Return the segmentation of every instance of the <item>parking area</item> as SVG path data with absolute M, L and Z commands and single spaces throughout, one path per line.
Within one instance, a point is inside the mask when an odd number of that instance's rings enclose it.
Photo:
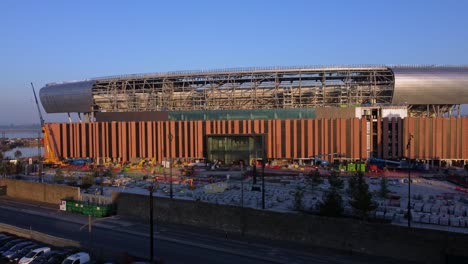
M 64 263 L 89 263 L 91 259 L 89 254 L 76 247 L 57 247 L 43 243 L 38 241 L 17 236 L 9 233 L 1 232 L 0 235 L 0 263 L 3 264 L 9 263 L 30 264 L 53 263 L 57 264 Z

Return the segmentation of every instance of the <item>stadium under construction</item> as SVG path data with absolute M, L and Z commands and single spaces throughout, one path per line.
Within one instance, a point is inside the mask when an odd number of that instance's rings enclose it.
M 320 156 L 329 161 L 336 157 L 347 160 L 365 160 L 369 158 L 379 158 L 387 160 L 399 160 L 408 156 L 428 164 L 468 164 L 468 117 L 460 117 L 460 104 L 468 104 L 468 67 L 464 66 L 351 66 L 250 68 L 141 74 L 103 77 L 79 81 L 48 84 L 40 90 L 40 100 L 47 113 L 77 113 L 80 121 L 63 123 L 47 123 L 44 128 L 46 135 L 45 158 L 90 158 L 100 162 L 124 162 L 139 158 L 152 159 L 161 162 L 168 158 L 221 160 L 228 163 L 262 157 L 271 160 L 302 160 Z

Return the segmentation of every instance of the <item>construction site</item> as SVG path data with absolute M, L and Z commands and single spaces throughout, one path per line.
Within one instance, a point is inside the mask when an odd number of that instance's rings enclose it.
M 460 116 L 460 104 L 468 103 L 468 68 L 461 66 L 348 66 L 316 67 L 287 67 L 232 69 L 158 73 L 103 77 L 80 81 L 48 84 L 40 90 L 40 99 L 46 113 L 78 113 L 78 120 L 65 123 L 44 123 L 46 144 L 45 157 L 49 159 L 88 158 L 99 164 L 132 162 L 136 159 L 148 159 L 160 163 L 170 158 L 187 160 L 204 158 L 210 161 L 218 160 L 226 164 L 242 161 L 246 164 L 259 157 L 270 163 L 285 161 L 301 163 L 320 156 L 330 163 L 336 159 L 348 161 L 365 161 L 372 158 L 396 161 L 407 158 L 434 166 L 465 165 L 468 159 L 467 119 Z M 411 137 L 412 143 L 406 148 Z
M 298 189 L 306 189 L 302 196 L 303 208 L 313 211 L 330 185 L 326 181 L 311 189 L 307 189 L 308 178 L 316 172 L 325 177 L 333 173 L 345 178 L 358 172 L 365 175 L 372 191 L 377 192 L 376 179 L 389 178 L 393 198 L 381 199 L 374 215 L 398 223 L 402 221 L 407 200 L 406 184 L 409 171 L 413 190 L 412 208 L 419 222 L 462 229 L 468 226 L 467 174 L 468 156 L 468 117 L 460 116 L 460 105 L 468 103 L 468 68 L 463 66 L 352 66 L 251 68 L 158 73 L 103 77 L 73 82 L 51 83 L 41 89 L 39 95 L 43 107 L 47 113 L 69 113 L 69 123 L 43 123 L 44 147 L 44 173 L 41 180 L 54 181 L 57 168 L 64 175 L 62 182 L 78 183 L 89 175 L 96 176 L 87 192 L 110 196 L 115 191 L 147 194 L 149 185 L 155 187 L 155 195 L 280 211 L 297 210 L 296 196 Z M 72 120 L 71 113 L 76 113 L 79 120 Z

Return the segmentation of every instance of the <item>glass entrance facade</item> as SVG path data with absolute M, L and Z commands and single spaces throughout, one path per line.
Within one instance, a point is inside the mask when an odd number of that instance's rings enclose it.
M 212 135 L 207 137 L 207 156 L 210 161 L 216 160 L 220 160 L 227 164 L 235 163 L 240 161 L 244 161 L 244 164 L 250 164 L 252 160 L 265 157 L 265 153 L 264 135 Z

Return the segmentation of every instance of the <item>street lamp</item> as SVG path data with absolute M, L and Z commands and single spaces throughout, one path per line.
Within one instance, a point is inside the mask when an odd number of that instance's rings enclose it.
M 253 180 L 253 184 L 256 184 L 256 165 L 258 157 L 261 157 L 261 166 L 262 189 L 262 208 L 264 211 L 265 207 L 265 181 L 264 177 L 265 171 L 265 156 L 264 143 L 264 137 L 262 134 L 261 139 L 261 150 L 255 149 L 255 160 L 253 170 L 253 176 L 254 176 Z M 255 137 L 254 139 L 254 147 L 255 145 Z M 259 156 L 259 152 L 260 150 L 260 154 Z
M 264 176 L 265 164 L 265 159 L 263 156 L 262 161 L 262 209 L 265 210 L 265 181 Z
M 100 221 L 104 220 L 107 218 L 103 218 L 95 219 L 93 220 L 91 215 L 89 213 L 88 218 L 88 223 L 81 226 L 79 230 L 82 231 L 87 225 L 88 227 L 88 245 L 90 250 L 94 249 L 93 248 L 92 237 L 92 224 L 97 222 Z
M 410 189 L 411 183 L 411 147 L 411 142 L 413 138 L 413 136 L 414 135 L 410 134 L 406 148 L 407 148 L 408 156 L 408 199 L 407 212 L 408 226 L 410 229 L 411 225 L 411 204 L 410 206 L 411 200 L 411 187 Z
M 244 191 L 243 187 L 244 175 L 244 164 L 241 160 L 240 164 L 241 170 L 241 182 L 240 180 L 241 184 L 241 206 L 243 209 L 244 205 Z
M 257 150 L 255 146 L 256 145 L 255 138 L 256 138 L 254 133 L 252 133 L 252 140 L 253 144 L 252 145 L 252 149 L 255 155 L 254 160 L 254 161 L 252 169 L 253 180 L 253 184 L 254 186 L 257 182 L 257 174 L 256 169 L 257 157 L 258 155 Z
M 264 135 L 262 135 L 261 138 L 261 148 L 262 166 L 262 175 L 261 173 L 262 181 L 262 209 L 265 210 L 265 173 L 266 157 L 264 147 Z
M 241 185 L 241 235 L 244 236 L 245 229 L 244 224 L 245 219 L 244 216 L 244 178 L 244 162 L 241 161 L 240 163 L 241 169 L 241 177 L 240 181 Z
M 170 132 L 169 137 L 169 162 L 170 180 L 170 199 L 173 199 L 173 191 L 172 174 L 172 156 L 171 149 L 173 136 Z
M 154 186 L 153 181 L 149 187 L 148 186 L 149 194 L 149 207 L 150 229 L 150 259 L 151 263 L 153 263 L 154 257 L 154 241 L 153 222 L 153 198 Z

